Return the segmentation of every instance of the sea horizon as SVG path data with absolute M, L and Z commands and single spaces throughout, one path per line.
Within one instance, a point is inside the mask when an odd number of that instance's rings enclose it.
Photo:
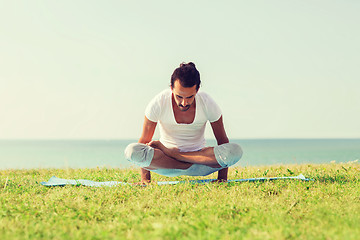
M 274 137 L 248 138 L 230 138 L 229 136 L 229 140 L 328 140 L 360 140 L 360 137 L 280 137 L 278 138 Z M 107 141 L 120 140 L 133 140 L 137 142 L 138 138 L 0 138 L 0 141 L 11 141 L 16 140 L 14 141 L 30 140 L 34 141 L 41 140 L 39 141 L 45 140 L 43 141 L 60 140 L 68 141 L 75 140 L 82 140 L 86 141 L 99 140 Z M 205 140 L 211 140 L 216 138 L 205 138 Z
M 127 145 L 130 143 L 139 141 L 136 139 L 0 139 L 0 169 L 22 169 L 45 168 L 94 168 L 98 167 L 115 168 L 123 168 L 123 169 L 135 167 L 126 160 L 123 153 Z M 234 139 L 229 138 L 230 142 L 234 142 L 240 144 L 244 152 L 243 156 L 235 166 L 253 166 L 314 163 L 348 162 L 355 161 L 360 159 L 360 138 L 268 138 Z M 212 146 L 216 145 L 216 140 L 211 138 L 206 139 L 207 146 Z

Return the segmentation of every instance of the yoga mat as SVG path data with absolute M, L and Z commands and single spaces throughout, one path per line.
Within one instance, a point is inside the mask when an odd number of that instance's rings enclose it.
M 70 179 L 63 179 L 52 176 L 48 182 L 41 182 L 42 185 L 50 187 L 55 186 L 76 185 L 80 185 L 94 187 L 110 186 L 109 187 L 120 185 L 133 185 L 133 183 L 120 182 L 116 181 L 98 182 L 89 180 L 81 179 L 74 180 Z M 228 180 L 227 183 L 234 182 L 244 182 L 265 181 L 270 181 L 284 179 L 296 179 L 306 181 L 313 181 L 312 179 L 306 178 L 302 174 L 292 177 L 272 177 L 254 178 L 240 179 Z M 157 182 L 157 185 L 161 186 L 162 185 L 172 185 L 184 183 L 201 184 L 206 184 L 217 179 L 205 179 L 203 180 L 178 181 L 169 181 Z

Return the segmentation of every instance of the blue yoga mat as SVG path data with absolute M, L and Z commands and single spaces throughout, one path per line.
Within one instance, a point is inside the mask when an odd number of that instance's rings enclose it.
M 81 179 L 74 180 L 70 179 L 63 179 L 52 176 L 48 182 L 41 182 L 42 185 L 50 187 L 53 186 L 78 185 L 88 186 L 92 187 L 96 187 L 109 186 L 109 187 L 121 185 L 133 185 L 133 183 L 120 182 L 116 181 L 98 182 L 89 180 Z M 306 178 L 302 174 L 292 177 L 284 177 L 252 178 L 242 179 L 228 180 L 227 183 L 234 182 L 244 182 L 265 181 L 270 181 L 284 179 L 296 179 L 306 181 L 313 181 L 312 179 Z M 173 185 L 182 183 L 203 184 L 216 180 L 217 179 L 206 179 L 202 180 L 179 181 L 169 181 L 157 182 L 157 185 L 161 186 L 162 185 Z

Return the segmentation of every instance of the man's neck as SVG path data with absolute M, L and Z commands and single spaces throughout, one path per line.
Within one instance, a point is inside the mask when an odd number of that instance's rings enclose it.
M 179 107 L 177 105 L 174 99 L 174 96 L 172 96 L 172 107 L 175 120 L 178 124 L 190 124 L 194 122 L 196 111 L 196 100 L 192 103 L 189 109 L 185 111 L 181 111 Z

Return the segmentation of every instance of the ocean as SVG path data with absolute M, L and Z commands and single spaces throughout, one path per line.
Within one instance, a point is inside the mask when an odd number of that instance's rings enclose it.
M 132 142 L 136 142 L 136 140 L 0 140 L 0 169 L 22 169 L 45 168 L 127 168 L 134 167 L 124 157 L 123 153 L 126 146 Z M 238 166 L 282 165 L 283 164 L 326 163 L 337 162 L 335 163 L 355 161 L 360 159 L 360 139 L 250 139 L 230 139 L 230 141 L 240 144 L 244 153 L 242 158 L 237 165 Z M 215 146 L 215 140 L 207 140 L 207 146 Z

